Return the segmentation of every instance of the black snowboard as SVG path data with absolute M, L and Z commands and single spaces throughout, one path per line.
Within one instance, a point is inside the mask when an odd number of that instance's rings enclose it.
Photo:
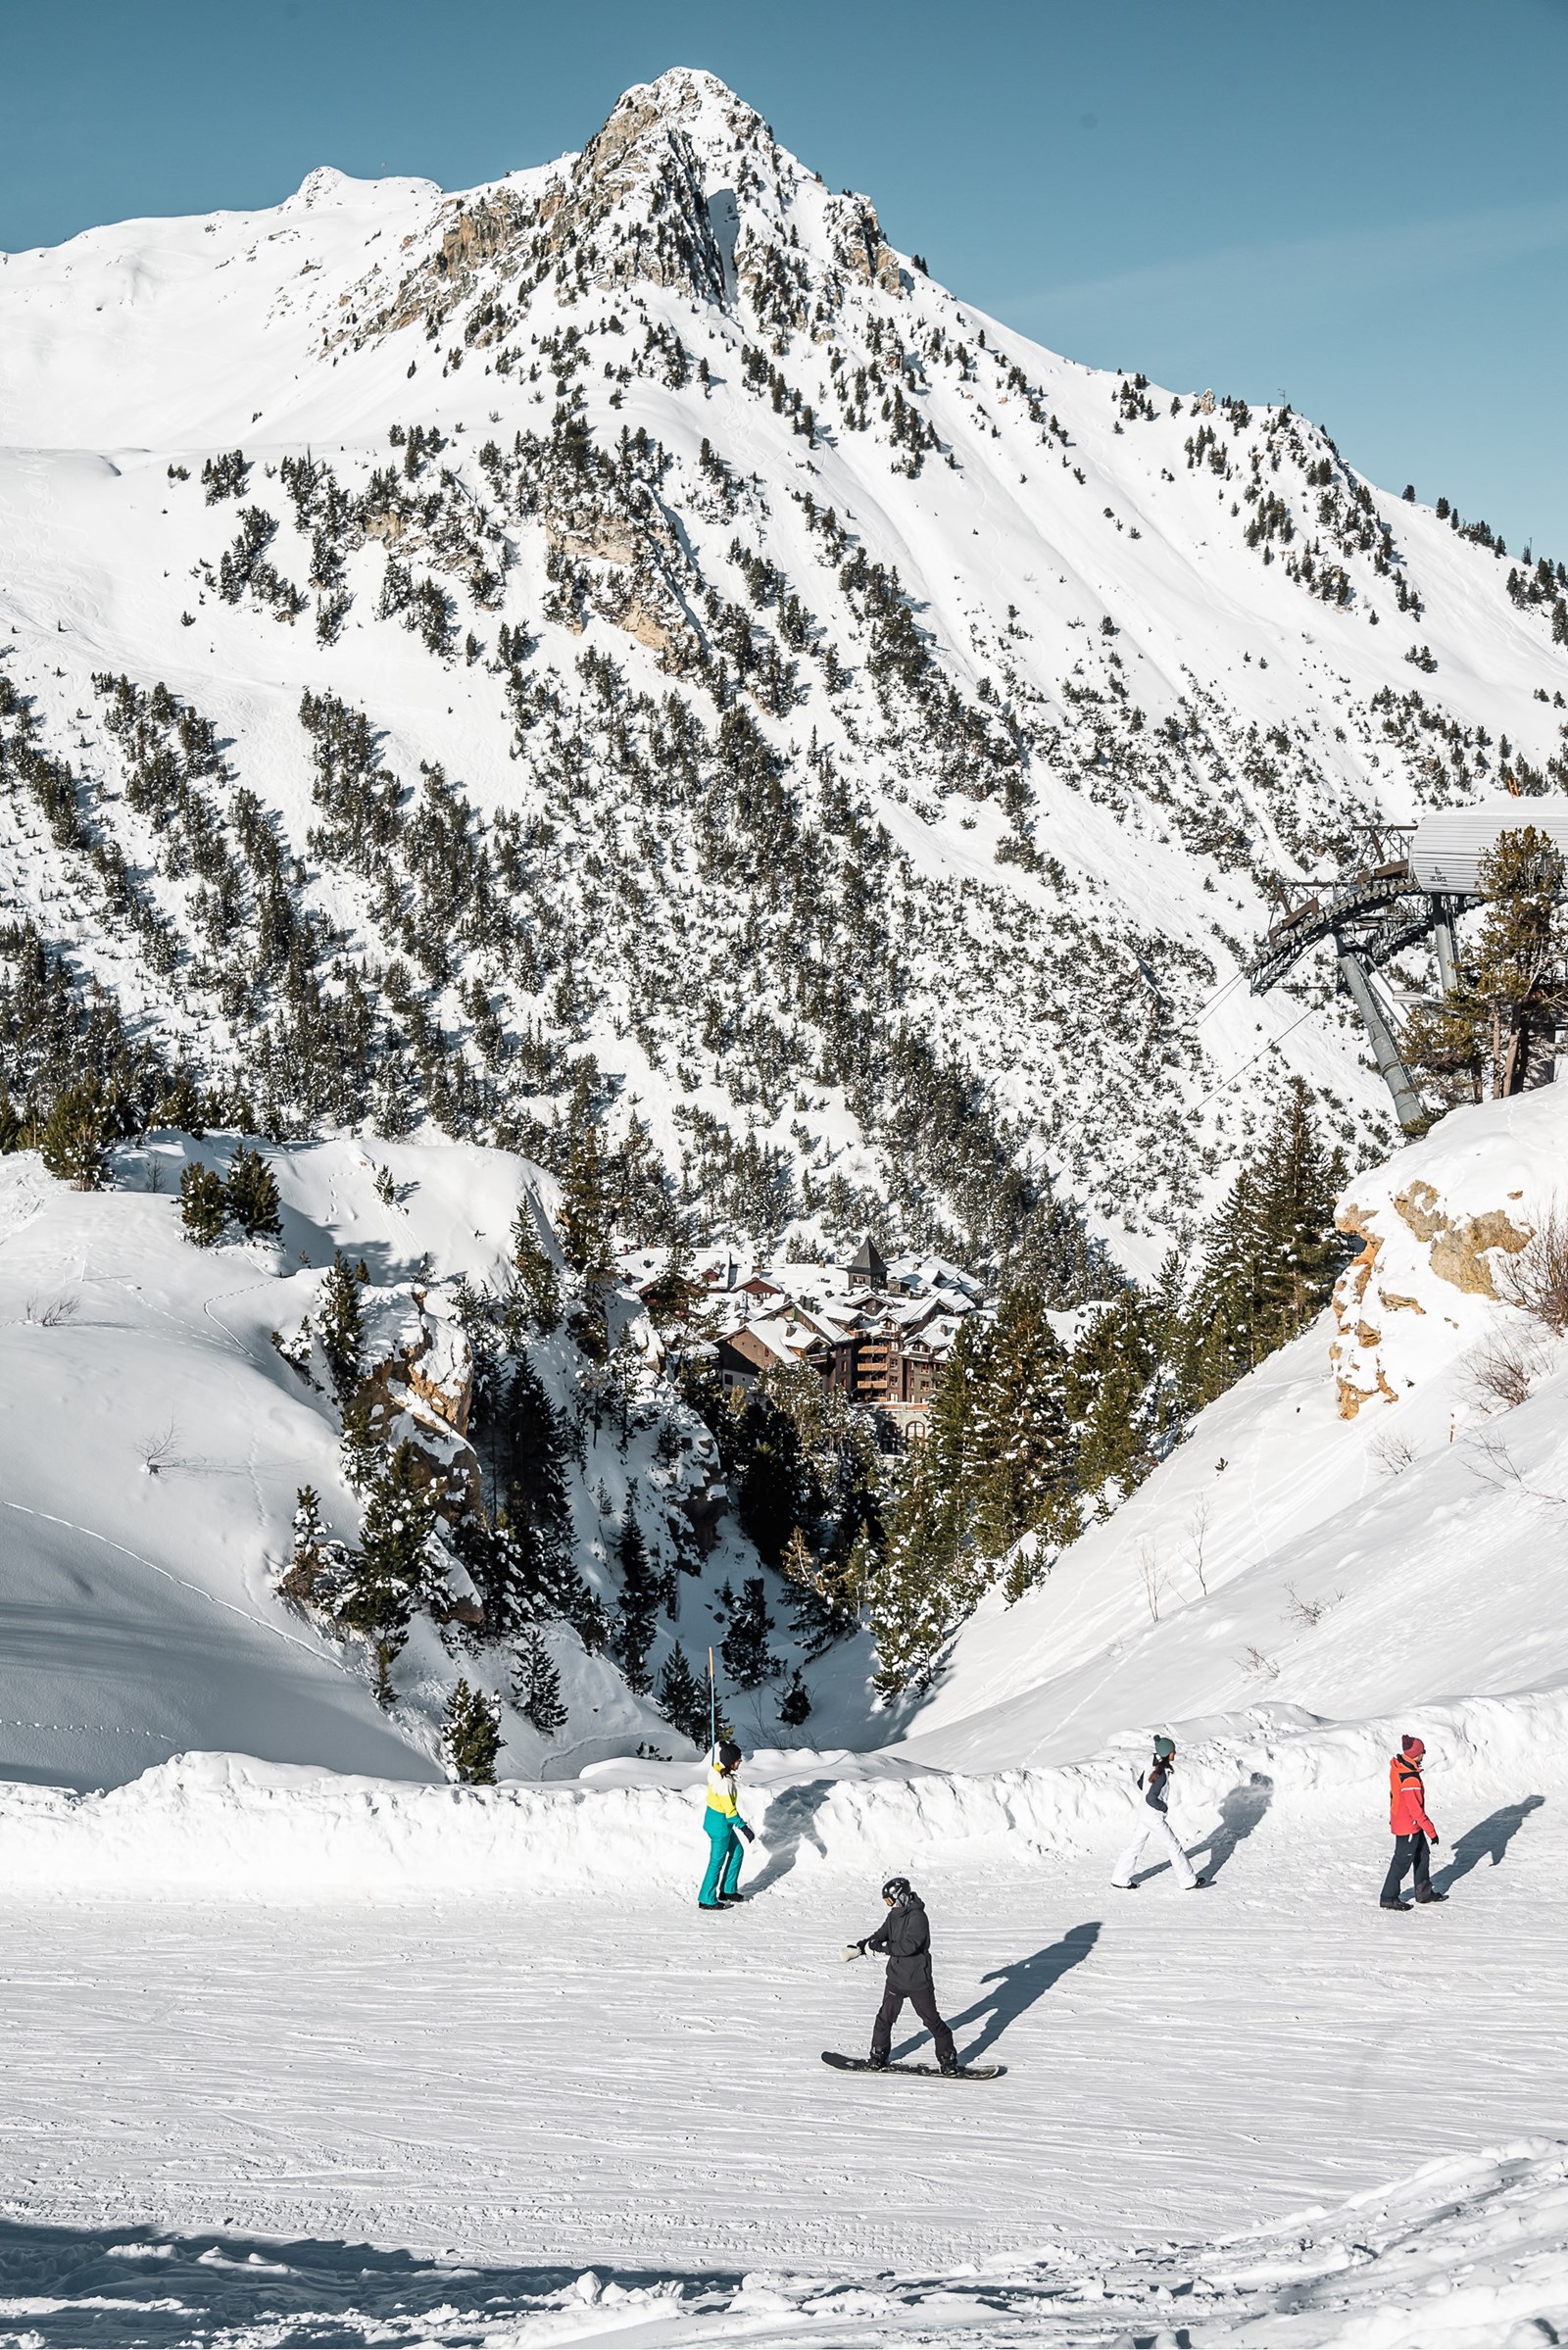
M 923 2063 L 890 2063 L 884 2067 L 872 2067 L 866 2059 L 850 2057 L 837 2052 L 822 2051 L 822 2061 L 835 2069 L 854 2072 L 877 2072 L 968 2080 L 991 2080 L 1004 2075 L 1006 2068 L 1001 2065 L 969 2067 L 960 2067 L 956 2075 L 944 2076 L 939 2065 Z

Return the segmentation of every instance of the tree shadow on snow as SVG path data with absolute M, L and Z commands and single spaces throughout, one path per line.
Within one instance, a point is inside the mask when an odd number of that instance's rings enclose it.
M 980 2060 L 1009 2027 L 1070 1971 L 1093 1953 L 1102 1930 L 1099 1920 L 1073 1927 L 1060 1940 L 1024 1959 L 999 1969 L 981 1979 L 983 1984 L 997 1984 L 997 1988 L 949 2021 L 956 2036 L 982 2019 L 986 2019 L 978 2037 L 960 2053 L 960 2063 L 971 2064 Z M 924 2032 L 895 2052 L 900 2058 L 906 2057 L 929 2037 Z
M 673 2287 L 734 2293 L 741 2272 L 678 2272 L 568 2265 L 495 2267 L 429 2259 L 354 2242 L 204 2231 L 177 2234 L 134 2226 L 72 2228 L 0 2222 L 0 2299 L 27 2302 L 24 2339 L 44 2350 L 166 2350 L 227 2335 L 286 2339 L 292 2350 L 339 2350 L 384 2325 L 401 2339 L 413 2323 L 422 2343 L 473 2343 L 510 2318 L 593 2305 L 606 2285 L 657 2295 L 648 2316 L 656 2321 Z
M 826 1779 L 783 1789 L 769 1803 L 765 1830 L 767 1857 L 759 1876 L 742 1881 L 745 1892 L 754 1895 L 768 1889 L 793 1868 L 803 1842 L 808 1842 L 824 1858 L 827 1848 L 814 1828 L 815 1816 L 840 1783 Z
M 1447 1890 L 1490 1857 L 1493 1867 L 1500 1866 L 1512 1837 L 1519 1832 L 1529 1814 L 1543 1806 L 1546 1798 L 1537 1793 L 1501 1808 L 1462 1834 L 1450 1847 L 1446 1866 L 1433 1874 L 1433 1888 L 1439 1891 Z
M 1272 1802 L 1275 1783 L 1265 1774 L 1253 1772 L 1248 1782 L 1231 1789 L 1220 1802 L 1220 1824 L 1203 1844 L 1190 1848 L 1189 1857 L 1206 1849 L 1207 1858 L 1202 1871 L 1211 1882 L 1231 1858 L 1239 1846 L 1260 1824 Z

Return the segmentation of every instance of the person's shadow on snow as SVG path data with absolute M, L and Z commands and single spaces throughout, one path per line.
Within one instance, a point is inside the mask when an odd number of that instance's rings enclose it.
M 948 2021 L 956 2035 L 982 2018 L 987 2019 L 979 2035 L 959 2056 L 965 2066 L 981 2059 L 1007 2028 L 1047 1993 L 1065 1974 L 1091 1956 L 1102 1929 L 1096 1920 L 1073 1928 L 1057 1942 L 1022 1960 L 1001 1968 L 982 1978 L 982 1984 L 995 1984 L 999 1987 Z M 928 2035 L 921 2033 L 900 2056 L 919 2046 Z
M 1242 1843 L 1259 1826 L 1271 1805 L 1275 1785 L 1267 1775 L 1253 1771 L 1248 1783 L 1235 1787 L 1220 1802 L 1220 1824 L 1204 1842 L 1189 1848 L 1189 1859 L 1195 1859 L 1198 1852 L 1206 1850 L 1207 1856 L 1202 1872 L 1211 1883 Z
M 1465 1832 L 1453 1842 L 1446 1868 L 1433 1872 L 1433 1890 L 1446 1891 L 1490 1856 L 1494 1868 L 1501 1864 L 1512 1837 L 1518 1833 L 1529 1814 L 1543 1806 L 1546 1798 L 1537 1793 L 1503 1807 Z
M 772 1796 L 769 1803 L 763 1830 L 767 1857 L 760 1873 L 743 1885 L 750 1896 L 767 1889 L 793 1868 L 803 1842 L 808 1842 L 825 1858 L 827 1849 L 815 1827 L 815 1815 L 841 1783 L 825 1778 L 787 1788 Z

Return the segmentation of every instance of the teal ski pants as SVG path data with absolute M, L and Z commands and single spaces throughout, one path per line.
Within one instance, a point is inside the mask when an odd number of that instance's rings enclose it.
M 700 1902 L 711 1906 L 720 1894 L 731 1895 L 736 1892 L 743 1854 L 742 1841 L 733 1821 L 715 1810 L 709 1810 L 704 1817 L 710 1843 L 710 1856 L 700 1894 Z

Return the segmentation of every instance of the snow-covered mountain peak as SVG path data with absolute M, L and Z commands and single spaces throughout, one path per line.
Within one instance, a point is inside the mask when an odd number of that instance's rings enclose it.
M 1386 1123 L 1386 1095 L 1317 968 L 1292 1003 L 1254 1004 L 1243 975 L 1279 887 L 1352 853 L 1356 826 L 1517 782 L 1528 794 L 1566 775 L 1562 572 L 1514 573 L 1491 538 L 1373 486 L 1304 418 L 1082 367 L 997 326 L 891 249 L 869 202 L 828 190 L 721 81 L 682 67 L 627 91 L 582 150 L 461 192 L 319 170 L 271 211 L 123 223 L 0 266 L 0 581 L 10 686 L 30 714 L 9 745 L 18 803 L 9 903 L 171 1049 L 220 1061 L 264 1034 L 282 1125 L 435 1104 L 460 1134 L 546 1139 L 590 1053 L 616 1140 L 634 1109 L 671 1187 L 727 1235 L 881 1228 L 977 1262 L 1042 1201 L 1044 1175 L 1141 1271 L 1212 1203 L 1270 1064 L 1307 1076 L 1339 1140 L 1358 1154 Z M 249 795 L 261 805 L 329 1007 L 353 975 L 376 1006 L 352 1085 L 302 1064 L 278 1023 L 307 1019 L 311 1056 L 337 1051 L 281 950 L 261 983 L 241 945 L 262 897 Z M 145 724 L 228 746 L 169 833 L 126 695 L 170 695 Z M 420 811 L 438 787 L 473 828 L 466 847 Z M 379 846 L 337 806 L 375 780 Z M 332 710 L 352 713 L 364 778 L 345 780 Z M 75 817 L 57 808 L 44 749 L 77 776 Z
M 359 211 L 394 211 L 439 199 L 442 192 L 435 181 L 413 175 L 398 175 L 368 179 L 352 175 L 331 165 L 320 165 L 309 171 L 296 191 L 274 208 L 278 215 L 347 207 Z

